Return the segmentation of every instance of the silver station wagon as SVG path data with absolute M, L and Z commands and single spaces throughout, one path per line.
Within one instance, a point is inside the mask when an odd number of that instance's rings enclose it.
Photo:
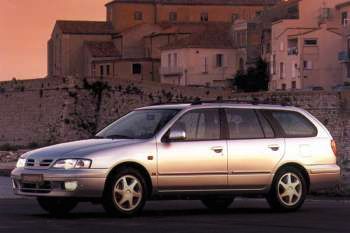
M 139 214 L 147 200 L 192 199 L 201 200 L 206 207 L 216 210 L 227 208 L 237 196 L 252 196 L 265 197 L 272 208 L 281 211 L 294 211 L 301 207 L 309 191 L 336 186 L 340 175 L 340 169 L 336 164 L 336 144 L 327 129 L 314 117 L 306 111 L 296 107 L 254 104 L 236 104 L 229 102 L 197 102 L 190 104 L 172 104 L 151 106 L 137 109 L 124 116 L 101 131 L 92 139 L 61 144 L 32 151 L 21 156 L 12 174 L 14 192 L 19 195 L 37 197 L 38 202 L 43 209 L 54 215 L 63 215 L 69 212 L 81 201 L 89 201 L 102 204 L 108 213 L 116 216 L 127 217 Z

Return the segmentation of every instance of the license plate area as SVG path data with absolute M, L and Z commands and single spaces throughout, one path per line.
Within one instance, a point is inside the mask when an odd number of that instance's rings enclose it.
M 21 179 L 22 183 L 37 184 L 43 183 L 43 175 L 41 174 L 23 174 L 21 177 Z

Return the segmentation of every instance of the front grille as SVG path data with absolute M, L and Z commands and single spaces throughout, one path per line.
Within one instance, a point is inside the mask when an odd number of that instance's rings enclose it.
M 26 163 L 26 167 L 32 167 L 30 168 L 37 167 L 43 168 L 48 167 L 52 164 L 53 160 L 51 159 L 45 159 L 39 160 L 31 159 L 27 159 Z
M 26 193 L 50 193 L 52 190 L 51 183 L 47 181 L 41 184 L 37 184 L 23 183 L 20 184 L 20 191 Z
M 47 167 L 51 165 L 52 161 L 53 160 L 48 159 L 40 161 L 39 165 L 42 167 Z
M 33 159 L 27 159 L 26 164 L 27 167 L 33 167 L 35 164 L 35 160 Z

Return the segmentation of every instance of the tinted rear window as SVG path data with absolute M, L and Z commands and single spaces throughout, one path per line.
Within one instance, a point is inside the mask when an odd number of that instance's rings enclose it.
M 317 130 L 315 126 L 305 117 L 299 113 L 295 112 L 287 111 L 272 111 L 271 114 L 272 116 L 279 124 L 287 137 L 313 137 L 317 135 Z
M 249 139 L 264 138 L 264 134 L 258 120 L 257 115 L 256 115 L 254 110 L 248 109 L 225 109 L 226 113 L 227 123 L 228 121 L 229 137 L 231 139 Z

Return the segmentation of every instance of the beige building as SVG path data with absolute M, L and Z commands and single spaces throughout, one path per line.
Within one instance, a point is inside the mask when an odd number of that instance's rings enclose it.
M 341 26 L 342 40 L 342 48 L 338 55 L 338 60 L 340 63 L 342 67 L 342 76 L 345 84 L 349 85 L 350 83 L 350 1 L 346 1 L 346 2 L 340 4 L 336 6 L 336 7 L 338 14 L 338 21 Z
M 204 26 L 201 31 L 190 34 L 174 41 L 170 44 L 162 48 L 161 53 L 161 66 L 160 68 L 161 82 L 186 86 L 216 86 L 225 87 L 231 85 L 232 80 L 235 73 L 235 62 L 233 46 L 233 40 L 231 30 L 231 24 L 223 23 L 214 23 Z
M 161 48 L 170 44 L 197 31 L 197 27 L 215 22 L 230 23 L 238 19 L 250 19 L 254 17 L 266 7 L 273 5 L 278 0 L 167 0 L 115 0 L 106 4 L 107 21 L 103 22 L 83 21 L 57 21 L 48 44 L 48 71 L 49 77 L 68 76 L 90 76 L 108 78 L 142 79 L 156 81 L 160 80 L 159 71 L 161 52 Z
M 338 61 L 338 54 L 342 47 L 342 36 L 340 32 L 339 17 L 338 12 L 336 8 L 337 4 L 344 2 L 344 0 L 300 0 L 298 3 L 299 18 L 295 19 L 283 19 L 272 24 L 271 77 L 270 90 L 282 90 L 301 89 L 317 87 L 321 87 L 325 89 L 329 89 L 338 84 L 342 84 L 343 80 L 341 70 L 341 65 Z

